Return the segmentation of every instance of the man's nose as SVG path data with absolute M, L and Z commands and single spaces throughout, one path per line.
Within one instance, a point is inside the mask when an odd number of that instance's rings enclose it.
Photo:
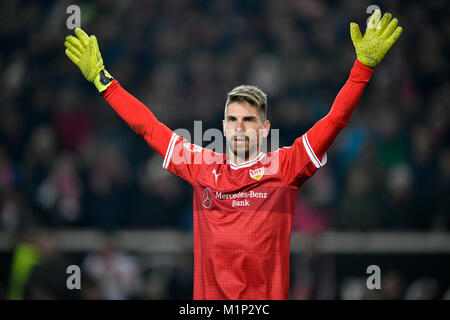
M 245 132 L 245 128 L 244 123 L 243 121 L 237 121 L 236 130 L 237 131 L 242 132 L 240 131 Z

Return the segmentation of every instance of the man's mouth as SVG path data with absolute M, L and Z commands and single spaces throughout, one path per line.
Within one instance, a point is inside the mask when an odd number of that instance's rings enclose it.
M 246 145 L 244 144 L 248 141 L 248 137 L 244 136 L 240 136 L 238 137 L 234 137 L 234 143 L 237 145 Z

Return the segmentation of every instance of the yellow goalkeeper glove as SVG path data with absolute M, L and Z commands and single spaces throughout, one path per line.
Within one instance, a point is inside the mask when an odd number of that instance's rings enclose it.
M 402 27 L 397 27 L 398 21 L 395 17 L 391 21 L 392 15 L 386 12 L 380 22 L 381 12 L 378 8 L 371 16 L 364 36 L 361 33 L 358 24 L 352 22 L 350 25 L 351 38 L 355 48 L 358 60 L 365 65 L 371 67 L 377 66 L 382 60 L 390 48 L 399 38 L 402 32 Z
M 78 66 L 87 80 L 93 83 L 101 94 L 106 91 L 106 90 L 113 80 L 112 76 L 106 71 L 103 64 L 103 60 L 100 53 L 97 40 L 94 35 L 89 36 L 82 30 L 76 27 L 75 32 L 76 36 L 67 36 L 64 44 L 66 48 L 65 52 L 69 59 Z

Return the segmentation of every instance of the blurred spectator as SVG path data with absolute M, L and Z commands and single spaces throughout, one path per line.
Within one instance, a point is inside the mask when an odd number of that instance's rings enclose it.
M 389 270 L 383 275 L 381 283 L 381 299 L 388 300 L 400 300 L 404 296 L 404 292 L 405 288 L 404 280 L 399 270 Z
M 32 270 L 41 260 L 39 248 L 35 244 L 28 241 L 18 244 L 15 249 L 13 255 L 11 267 L 8 293 L 7 298 L 13 300 L 19 300 L 24 298 L 25 293 L 25 289 L 29 280 Z
M 290 299 L 297 300 L 330 300 L 336 298 L 336 269 L 333 256 L 321 253 L 317 247 L 320 240 L 320 236 L 312 235 L 308 238 L 308 246 L 305 253 L 298 255 L 293 258 L 292 269 L 294 281 L 291 290 Z
M 11 271 L 8 295 L 8 299 L 30 299 L 34 300 L 77 299 L 78 295 L 77 290 L 69 290 L 66 285 L 67 274 L 66 273 L 67 267 L 72 264 L 60 253 L 56 250 L 53 241 L 48 232 L 44 230 L 30 230 L 28 234 L 28 238 L 18 244 L 15 251 L 11 267 Z
M 403 299 L 404 295 L 404 280 L 399 270 L 389 270 L 383 274 L 381 278 L 381 288 L 379 289 L 368 290 L 366 294 L 365 299 L 374 300 L 399 300 Z
M 294 256 L 292 260 L 292 269 L 293 279 L 292 292 L 290 298 L 296 300 L 316 299 L 318 300 L 335 298 L 335 290 L 336 272 L 333 256 L 324 254 L 318 248 L 320 240 L 320 233 L 324 232 L 330 226 L 331 213 L 331 209 L 336 193 L 336 186 L 328 168 L 318 171 L 315 179 L 311 180 L 304 184 L 297 202 L 291 230 L 295 232 L 301 232 L 307 235 L 307 246 L 305 253 Z
M 434 300 L 438 298 L 439 292 L 439 287 L 438 283 L 435 279 L 428 277 L 424 277 L 416 280 L 412 283 L 410 285 L 406 290 L 405 295 L 405 300 Z
M 130 209 L 134 216 L 133 224 L 136 225 L 158 227 L 167 227 L 173 225 L 181 219 L 182 209 L 179 204 L 183 202 L 186 188 L 181 185 L 176 177 L 161 168 L 160 158 L 159 155 L 151 158 L 146 162 L 140 165 L 138 172 L 138 178 L 139 188 L 133 196 L 133 200 Z M 192 221 L 192 201 L 189 206 L 190 210 L 190 218 Z
M 191 251 L 184 251 L 177 256 L 176 266 L 173 270 L 172 275 L 170 281 L 168 285 L 169 290 L 169 295 L 168 299 L 183 300 L 187 300 L 192 299 L 193 291 L 193 267 L 194 261 Z
M 342 282 L 340 286 L 339 291 L 340 299 L 345 300 L 362 300 L 367 295 L 368 291 L 366 284 L 366 279 L 362 278 L 352 277 L 346 277 Z
M 87 178 L 87 190 L 85 204 L 86 221 L 89 225 L 106 230 L 113 230 L 119 228 L 126 220 L 129 208 L 129 202 L 132 194 L 130 190 L 131 171 L 129 163 L 124 159 L 117 146 L 111 145 L 105 145 L 96 150 L 96 157 L 91 165 L 88 169 Z
M 169 268 L 166 266 L 159 265 L 152 268 L 147 274 L 145 279 L 144 298 L 146 299 L 153 300 L 170 299 L 170 293 L 169 291 L 171 283 L 171 277 L 173 269 Z M 193 296 L 191 291 L 189 300 Z M 178 295 L 175 293 L 174 297 Z
M 302 187 L 297 200 L 292 226 L 292 230 L 302 232 L 313 235 L 325 231 L 329 226 L 332 213 L 331 214 L 331 209 L 334 202 L 337 190 L 331 172 L 328 168 L 324 168 L 316 173 L 315 179 L 309 181 Z
M 351 277 L 346 278 L 342 281 L 340 289 L 340 297 L 344 300 L 403 300 L 405 291 L 404 284 L 404 280 L 399 270 L 389 270 L 382 274 L 381 280 L 380 289 L 369 289 L 366 284 L 367 279 L 363 277 L 359 278 Z
M 136 299 L 140 297 L 143 283 L 143 279 L 141 273 L 137 260 L 132 256 L 119 251 L 114 244 L 114 239 L 110 233 L 104 237 L 105 242 L 101 250 L 95 253 L 91 253 L 85 257 L 82 268 L 95 283 L 99 291 L 101 299 L 113 300 Z M 95 296 L 86 296 L 91 298 L 95 298 Z
M 388 170 L 386 178 L 386 197 L 387 209 L 385 212 L 385 227 L 388 228 L 397 230 L 418 228 L 417 218 L 415 215 L 417 208 L 414 207 L 413 198 L 414 198 L 413 189 L 413 183 L 414 183 L 410 166 L 406 163 L 402 163 L 391 166 Z
M 25 229 L 36 224 L 34 217 L 21 193 L 13 189 L 12 189 L 2 191 L 0 198 L 0 229 L 6 233 L 14 234 L 21 230 Z
M 82 208 L 81 205 L 82 188 L 81 181 L 75 167 L 74 160 L 68 155 L 63 154 L 56 160 L 50 171 L 48 176 L 44 178 L 43 182 L 37 186 L 35 200 L 40 209 L 48 215 L 47 221 L 57 225 L 63 225 L 74 222 L 80 218 Z
M 383 208 L 380 204 L 379 194 L 377 191 L 375 181 L 371 176 L 371 172 L 369 168 L 356 165 L 349 172 L 345 187 L 345 191 L 342 195 L 339 201 L 337 223 L 337 227 L 340 229 L 364 230 L 377 229 L 381 227 L 381 213 Z

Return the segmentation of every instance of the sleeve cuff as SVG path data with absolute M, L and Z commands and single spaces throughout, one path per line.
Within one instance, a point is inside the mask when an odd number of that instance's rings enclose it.
M 370 79 L 374 71 L 374 68 L 366 66 L 357 59 L 356 60 L 351 71 L 350 78 L 352 81 L 357 82 L 369 82 Z

